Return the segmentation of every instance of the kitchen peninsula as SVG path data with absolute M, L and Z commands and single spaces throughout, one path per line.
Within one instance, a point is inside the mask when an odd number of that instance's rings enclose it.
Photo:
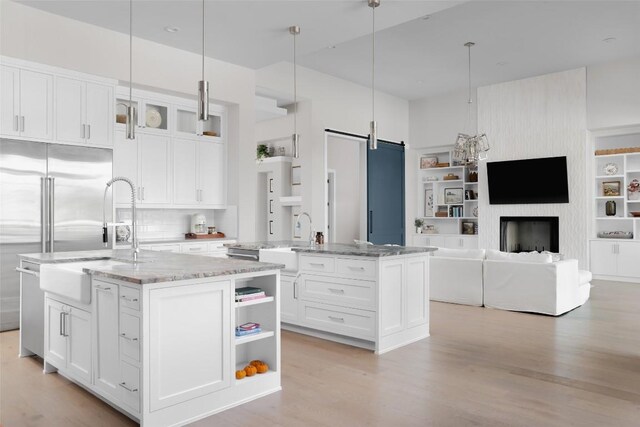
M 20 268 L 29 272 L 36 265 L 39 269 L 40 286 L 45 290 L 45 372 L 59 372 L 90 391 L 144 426 L 182 425 L 277 391 L 281 389 L 279 286 L 281 265 L 142 250 L 136 263 L 131 262 L 131 250 L 101 250 L 93 251 L 20 255 Z M 266 298 L 243 302 L 235 302 L 235 288 L 254 286 L 265 291 Z M 267 372 L 236 380 L 234 373 L 253 360 L 260 360 L 268 365 Z M 233 327 L 246 322 L 260 322 L 262 332 L 236 338 Z
M 259 251 L 259 261 L 279 262 L 286 265 L 281 277 L 281 314 L 282 328 L 293 331 L 373 350 L 379 355 L 429 336 L 429 286 L 428 282 L 429 254 L 437 248 L 344 244 L 310 245 L 304 241 L 228 244 L 229 252 L 239 251 L 245 254 L 252 251 Z

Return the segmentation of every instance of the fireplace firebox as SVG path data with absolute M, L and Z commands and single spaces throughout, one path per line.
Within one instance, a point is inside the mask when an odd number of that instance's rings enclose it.
M 541 251 L 559 252 L 559 217 L 534 216 L 532 217 L 516 216 L 518 217 L 500 217 L 500 250 L 506 252 L 518 252 Z

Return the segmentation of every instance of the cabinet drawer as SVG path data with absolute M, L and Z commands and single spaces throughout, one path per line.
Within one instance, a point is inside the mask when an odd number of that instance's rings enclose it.
M 300 255 L 300 270 L 305 271 L 332 273 L 335 271 L 335 259 L 331 257 L 322 257 L 314 256 Z
M 120 293 L 121 307 L 125 307 L 133 310 L 140 311 L 140 293 L 138 290 L 126 287 L 121 285 L 120 288 Z
M 211 252 L 223 250 L 226 252 L 227 248 L 225 247 L 223 242 L 217 242 L 215 243 L 208 243 L 208 251 Z
M 180 245 L 178 244 L 175 244 L 171 245 L 154 245 L 150 247 L 151 250 L 165 252 L 180 252 Z
M 309 299 L 349 307 L 354 307 L 368 309 L 375 309 L 375 296 L 376 282 L 372 281 L 355 280 L 331 277 L 308 275 L 304 275 L 301 283 L 300 298 L 305 300 Z
M 193 253 L 191 254 L 206 253 L 208 250 L 208 244 L 206 243 L 199 243 L 197 244 L 182 244 L 181 247 L 181 252 L 184 253 Z
M 125 356 L 135 361 L 140 361 L 140 319 L 136 316 L 131 315 L 127 313 L 120 313 L 120 349 L 121 355 Z
M 343 258 L 338 258 L 336 261 L 336 272 L 341 275 L 359 277 L 375 278 L 376 274 L 376 261 L 372 260 L 351 259 Z
M 360 310 L 340 307 L 309 302 L 302 302 L 301 307 L 301 316 L 304 325 L 325 331 L 344 335 L 352 337 L 370 340 L 374 339 L 375 333 L 375 313 L 370 311 Z
M 120 362 L 121 380 L 119 384 L 121 401 L 129 408 L 134 410 L 136 413 L 140 413 L 140 394 L 139 390 L 140 376 L 139 369 L 125 362 Z

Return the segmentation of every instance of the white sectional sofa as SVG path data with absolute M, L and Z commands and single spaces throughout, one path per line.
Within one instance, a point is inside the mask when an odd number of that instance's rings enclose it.
M 453 249 L 439 248 L 430 259 L 429 277 L 430 283 L 430 300 L 478 306 L 483 306 L 483 264 L 486 252 L 482 249 Z
M 539 313 L 557 316 L 583 305 L 589 299 L 590 291 L 591 272 L 578 270 L 578 261 L 574 259 L 562 260 L 554 259 L 554 255 L 547 253 L 507 253 L 494 250 L 474 250 L 440 249 L 430 258 L 430 294 L 432 300 L 471 305 L 483 305 L 487 307 L 516 311 Z

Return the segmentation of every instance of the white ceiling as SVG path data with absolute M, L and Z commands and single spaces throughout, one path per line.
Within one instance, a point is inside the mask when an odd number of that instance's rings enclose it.
M 467 61 L 465 41 L 477 42 L 473 50 L 473 86 L 511 80 L 613 60 L 640 56 L 640 1 L 472 1 L 464 3 L 458 1 L 382 0 L 382 5 L 376 9 L 376 85 L 381 90 L 410 100 L 467 87 Z M 371 11 L 364 0 L 291 0 L 287 1 L 249 0 L 220 1 L 206 0 L 207 56 L 256 69 L 291 58 L 292 41 L 287 28 L 297 23 L 303 31 L 298 39 L 299 63 L 310 68 L 365 85 L 371 82 Z M 190 0 L 134 0 L 134 36 L 194 52 L 201 52 L 201 2 Z M 128 1 L 118 0 L 75 1 L 63 0 L 26 0 L 21 3 L 64 16 L 128 34 Z M 166 25 L 181 28 L 177 33 L 165 32 Z M 615 36 L 616 42 L 606 43 L 601 40 Z

